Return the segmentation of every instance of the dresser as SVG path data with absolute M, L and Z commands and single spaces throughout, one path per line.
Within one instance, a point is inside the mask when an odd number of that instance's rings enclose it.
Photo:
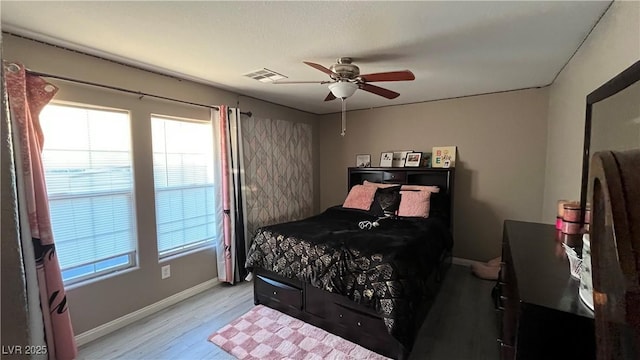
M 583 304 L 579 297 L 579 280 L 571 277 L 569 265 L 561 242 L 557 240 L 557 231 L 553 225 L 507 220 L 504 223 L 502 251 L 502 263 L 496 290 L 496 308 L 499 326 L 499 342 L 501 359 L 577 359 L 582 360 L 595 359 L 595 332 L 593 312 Z

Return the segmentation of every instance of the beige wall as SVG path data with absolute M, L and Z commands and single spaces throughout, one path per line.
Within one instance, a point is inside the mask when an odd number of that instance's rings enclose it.
M 179 292 L 217 277 L 215 251 L 211 249 L 158 262 L 155 232 L 155 212 L 153 208 L 153 181 L 149 113 L 205 119 L 209 119 L 209 110 L 146 97 L 141 99 L 133 95 L 60 81 L 52 81 L 61 87 L 55 99 L 107 106 L 131 110 L 135 174 L 139 263 L 138 268 L 97 281 L 68 289 L 69 306 L 75 333 L 79 334 L 168 297 Z M 300 121 L 308 123 L 315 127 L 317 115 L 307 113 L 249 98 L 241 97 L 236 94 L 204 85 L 159 75 L 53 47 L 27 40 L 5 35 L 2 40 L 3 56 L 5 60 L 22 62 L 32 70 L 121 87 L 203 104 L 238 106 L 244 111 L 251 111 L 257 116 L 292 121 Z M 171 277 L 162 281 L 160 267 L 166 264 L 171 264 Z M 314 164 L 318 164 L 318 146 L 317 135 L 314 141 Z M 317 189 L 319 182 L 315 177 L 314 182 Z M 318 208 L 319 200 L 313 207 Z M 6 299 L 3 291 L 3 304 Z
M 408 149 L 426 152 L 434 146 L 456 145 L 458 149 L 456 168 L 454 229 L 455 235 L 454 256 L 469 259 L 486 260 L 500 255 L 503 219 L 539 220 L 542 203 L 546 143 L 547 89 L 542 88 L 407 105 L 347 112 L 347 135 L 343 138 L 339 136 L 340 122 L 339 113 L 320 117 L 320 171 L 321 209 L 342 203 L 346 195 L 347 179 L 346 168 L 355 165 L 355 154 L 372 154 L 372 166 L 378 166 L 381 152 Z
M 546 156 L 546 164 L 544 199 L 542 214 L 543 221 L 550 223 L 554 221 L 556 210 L 556 202 L 560 199 L 579 199 L 582 170 L 582 157 L 586 96 L 591 92 L 640 59 L 640 1 L 615 1 L 571 60 L 553 83 L 549 91 L 548 130 L 548 144 Z

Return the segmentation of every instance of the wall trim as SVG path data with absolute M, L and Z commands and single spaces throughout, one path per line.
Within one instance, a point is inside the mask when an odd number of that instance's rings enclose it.
M 150 305 L 106 323 L 75 336 L 77 346 L 81 346 L 117 330 L 132 323 L 166 308 L 177 303 L 214 287 L 220 284 L 217 278 L 199 284 L 168 297 Z

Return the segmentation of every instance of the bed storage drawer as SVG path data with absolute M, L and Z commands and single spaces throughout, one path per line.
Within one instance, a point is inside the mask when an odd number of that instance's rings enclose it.
M 353 331 L 367 333 L 378 333 L 380 330 L 387 331 L 381 318 L 358 310 L 347 307 L 339 303 L 334 303 L 335 306 L 333 316 L 338 321 L 349 329 Z
M 311 286 L 307 286 L 306 307 L 306 311 L 321 318 L 331 322 L 341 327 L 339 331 L 343 334 L 352 332 L 367 333 L 373 334 L 387 331 L 381 318 L 371 309 L 366 308 L 341 297 L 325 293 L 321 290 Z
M 258 274 L 255 279 L 255 294 L 258 301 L 264 304 L 271 304 L 280 307 L 288 307 L 298 310 L 302 310 L 302 290 L 298 288 Z

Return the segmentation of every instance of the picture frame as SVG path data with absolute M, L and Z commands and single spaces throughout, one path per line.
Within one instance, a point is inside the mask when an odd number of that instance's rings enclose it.
M 456 154 L 457 146 L 439 146 L 432 148 L 432 167 L 437 168 L 451 168 L 455 167 L 456 159 Z
M 431 152 L 424 152 L 421 159 L 421 165 L 422 167 L 431 168 L 432 166 L 431 162 L 432 154 Z
M 380 163 L 380 167 L 392 167 L 393 161 L 393 152 L 382 152 L 381 154 Z
M 421 162 L 422 154 L 421 152 L 411 152 L 406 155 L 405 166 L 406 167 L 419 167 Z
M 393 156 L 392 167 L 404 167 L 405 165 L 407 154 L 414 152 L 411 150 L 405 150 L 403 151 L 395 151 L 393 152 Z
M 357 154 L 356 157 L 356 166 L 359 167 L 371 167 L 371 155 L 369 154 Z

